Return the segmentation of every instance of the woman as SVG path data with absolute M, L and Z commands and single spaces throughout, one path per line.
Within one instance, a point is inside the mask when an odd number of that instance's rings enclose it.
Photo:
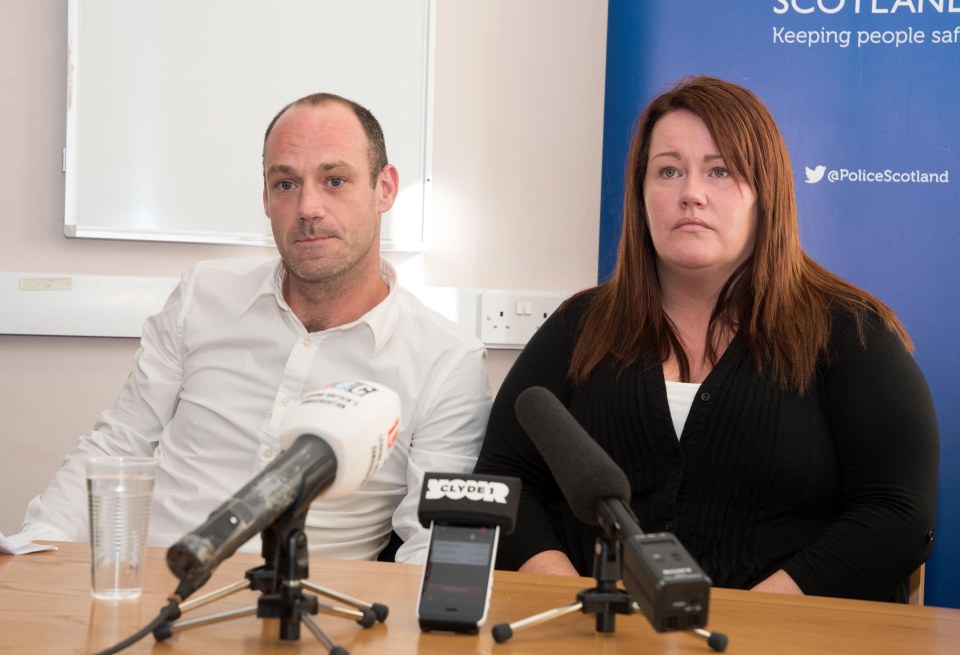
M 571 512 L 545 464 L 513 415 L 516 395 L 534 384 L 549 388 L 626 473 L 632 488 L 631 505 L 644 532 L 673 531 L 718 586 L 867 599 L 904 599 L 904 582 L 932 549 L 939 448 L 937 423 L 928 386 L 910 354 L 911 341 L 892 311 L 878 299 L 833 275 L 810 259 L 800 247 L 792 170 L 783 139 L 770 113 L 749 90 L 717 78 L 695 76 L 655 99 L 639 118 L 628 159 L 623 226 L 615 272 L 609 281 L 573 297 L 544 324 L 520 355 L 496 398 L 476 471 L 519 476 L 524 484 L 516 532 L 502 539 L 497 566 L 531 572 L 590 575 L 597 528 L 581 524 Z

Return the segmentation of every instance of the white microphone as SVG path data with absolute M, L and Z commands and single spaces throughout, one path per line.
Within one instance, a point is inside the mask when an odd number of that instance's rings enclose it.
M 399 396 L 391 389 L 375 383 L 360 380 L 329 385 L 305 394 L 282 420 L 280 440 L 283 453 L 210 515 L 205 523 L 183 537 L 167 551 L 167 562 L 170 569 L 191 593 L 205 583 L 215 568 L 252 537 L 281 519 L 289 520 L 304 514 L 315 497 L 339 498 L 350 494 L 371 479 L 380 469 L 397 437 L 400 417 Z

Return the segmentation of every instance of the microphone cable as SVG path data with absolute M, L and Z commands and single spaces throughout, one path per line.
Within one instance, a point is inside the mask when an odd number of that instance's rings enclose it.
M 135 633 L 123 640 L 93 655 L 112 655 L 125 649 L 158 629 L 167 623 L 174 621 L 181 616 L 179 606 L 182 601 L 196 589 L 187 583 L 181 583 L 174 594 L 168 598 L 169 602 L 152 621 Z

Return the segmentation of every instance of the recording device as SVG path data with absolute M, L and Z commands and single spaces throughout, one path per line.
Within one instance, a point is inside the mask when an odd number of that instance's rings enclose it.
M 554 395 L 544 387 L 530 387 L 518 396 L 515 407 L 518 420 L 542 455 L 575 516 L 585 524 L 601 526 L 606 537 L 619 543 L 621 560 L 621 577 L 629 595 L 657 631 L 697 629 L 706 625 L 711 581 L 674 535 L 670 533 L 643 534 L 629 505 L 630 487 L 625 475 L 596 441 L 592 439 Z
M 429 550 L 421 581 L 417 614 L 421 630 L 476 633 L 486 619 L 499 533 L 502 528 L 506 534 L 512 532 L 516 518 L 520 486 L 520 479 L 504 476 L 426 473 L 418 513 L 422 525 L 431 528 Z
M 339 498 L 347 495 L 371 479 L 381 467 L 398 434 L 400 410 L 399 396 L 387 387 L 367 381 L 351 381 L 327 386 L 307 393 L 289 410 L 282 423 L 280 438 L 283 453 L 211 514 L 206 522 L 182 538 L 167 551 L 167 566 L 182 583 L 181 588 L 188 594 L 202 586 L 217 566 L 251 538 L 278 521 L 300 517 L 316 497 Z

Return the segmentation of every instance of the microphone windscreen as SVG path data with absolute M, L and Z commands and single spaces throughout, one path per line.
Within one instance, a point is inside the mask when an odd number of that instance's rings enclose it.
M 520 393 L 514 405 L 518 421 L 528 434 L 549 468 L 575 516 L 585 524 L 598 525 L 596 504 L 600 499 L 615 498 L 629 504 L 630 486 L 625 474 L 595 440 L 591 438 L 577 421 L 550 391 L 543 387 L 533 386 Z

